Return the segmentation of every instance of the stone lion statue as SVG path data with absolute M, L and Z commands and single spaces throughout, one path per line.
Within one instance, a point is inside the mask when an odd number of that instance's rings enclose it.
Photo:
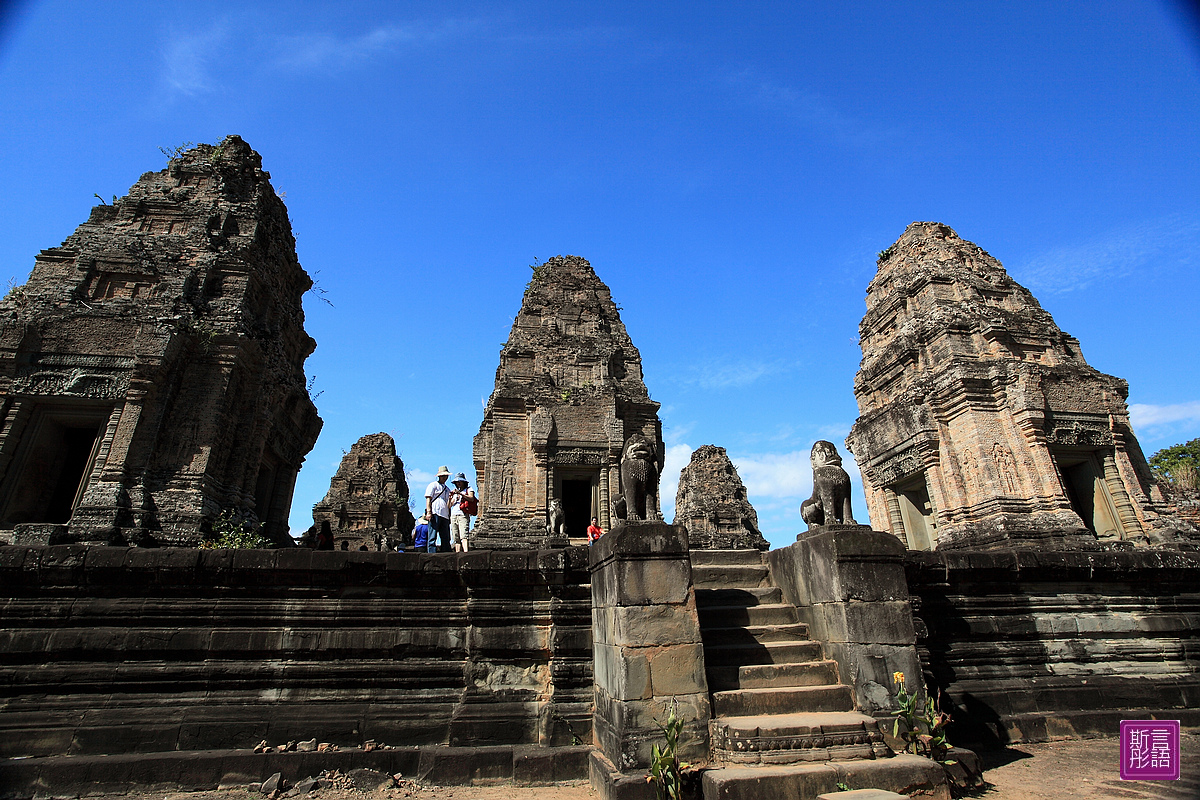
M 614 514 L 618 519 L 639 520 L 662 520 L 658 499 L 659 476 L 656 447 L 644 436 L 636 433 L 625 442 L 620 467 L 621 493 L 614 502 Z
M 552 536 L 567 537 L 565 512 L 561 500 L 557 498 L 549 500 L 549 506 L 547 512 L 547 531 L 548 535 Z
M 857 524 L 852 516 L 850 492 L 850 480 L 847 472 L 841 466 L 842 460 L 833 444 L 820 439 L 813 446 L 811 453 L 811 462 L 813 469 L 813 496 L 801 504 L 800 510 L 802 518 L 810 528 L 821 525 L 840 524 L 853 525 Z

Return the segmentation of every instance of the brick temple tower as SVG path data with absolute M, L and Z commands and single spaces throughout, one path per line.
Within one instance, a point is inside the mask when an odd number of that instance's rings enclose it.
M 1015 282 L 996 259 L 943 224 L 918 221 L 881 255 L 877 273 L 867 289 L 867 312 L 859 328 L 863 358 L 854 385 L 861 415 L 846 440 L 863 474 L 869 512 L 874 528 L 892 531 L 914 549 L 999 546 L 1096 547 L 1098 542 L 1162 543 L 1195 530 L 1171 514 L 1129 424 L 1126 382 L 1088 366 L 1077 340 L 1062 331 L 1029 291 Z
M 473 445 L 481 512 L 471 547 L 508 548 L 567 544 L 547 537 L 547 507 L 552 498 L 563 502 L 569 539 L 582 541 L 590 516 L 599 517 L 602 528 L 610 529 L 611 502 L 619 493 L 619 461 L 625 440 L 638 433 L 656 445 L 660 472 L 664 456 L 657 402 L 652 401 L 643 382 L 640 355 L 627 333 L 609 291 L 584 258 L 560 255 L 535 268 L 497 369 L 495 386 Z
M 266 536 L 290 545 L 287 520 L 297 473 L 322 426 L 306 390 L 304 362 L 316 345 L 303 328 L 302 296 L 313 283 L 298 262 L 286 208 L 271 186 L 258 154 L 237 136 L 230 136 L 217 146 L 201 145 L 174 157 L 164 171 L 145 173 L 125 197 L 99 206 L 62 245 L 38 253 L 28 283 L 9 292 L 0 305 L 0 536 L 14 541 L 196 545 L 222 511 L 233 511 L 263 522 Z

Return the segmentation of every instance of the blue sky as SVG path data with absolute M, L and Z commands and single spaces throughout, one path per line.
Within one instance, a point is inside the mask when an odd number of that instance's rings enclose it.
M 87 216 L 95 195 L 123 194 L 141 173 L 165 166 L 159 148 L 239 134 L 259 151 L 290 211 L 300 260 L 334 304 L 306 301 L 307 329 L 319 344 L 307 365 L 325 427 L 298 480 L 291 524 L 304 529 L 345 449 L 367 432 L 391 431 L 417 491 L 441 463 L 470 472 L 471 445 L 531 263 L 558 254 L 584 255 L 610 287 L 643 360 L 647 386 L 663 407 L 669 497 L 690 449 L 708 442 L 726 447 L 738 466 L 769 540 L 781 546 L 803 527 L 797 508 L 809 491 L 808 449 L 817 437 L 841 443 L 857 413 L 851 385 L 861 355 L 855 338 L 876 256 L 914 220 L 940 220 L 995 255 L 1081 343 L 1091 365 L 1128 380 L 1136 430 L 1147 453 L 1200 435 L 1200 388 L 1194 364 L 1200 338 L 1200 56 L 1193 16 L 1169 2 L 1017 3 L 487 3 L 188 3 L 114 2 L 26 2 L 0 11 L 0 280 L 25 281 L 37 250 L 61 243 Z

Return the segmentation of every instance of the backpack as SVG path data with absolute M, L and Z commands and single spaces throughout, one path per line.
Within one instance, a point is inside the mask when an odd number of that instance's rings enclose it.
M 473 516 L 478 515 L 478 498 L 473 496 L 467 496 L 460 502 L 459 507 L 465 514 Z

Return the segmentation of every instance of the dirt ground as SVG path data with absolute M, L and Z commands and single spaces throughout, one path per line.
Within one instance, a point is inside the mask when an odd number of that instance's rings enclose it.
M 1051 800 L 1103 798 L 1125 798 L 1153 800 L 1200 800 L 1200 734 L 1184 732 L 1182 736 L 1181 780 L 1171 782 L 1126 782 L 1119 779 L 1119 744 L 1117 739 L 1098 739 L 1015 745 L 1007 750 L 981 754 L 986 768 L 985 777 L 992 786 L 972 796 L 986 800 Z M 518 800 L 596 800 L 597 796 L 586 782 L 575 782 L 543 787 L 499 786 L 456 787 L 431 787 L 405 782 L 400 787 L 380 791 L 370 795 L 352 790 L 323 789 L 308 796 L 314 800 Z M 264 800 L 263 795 L 239 789 L 193 793 L 138 793 L 106 796 L 103 800 Z

